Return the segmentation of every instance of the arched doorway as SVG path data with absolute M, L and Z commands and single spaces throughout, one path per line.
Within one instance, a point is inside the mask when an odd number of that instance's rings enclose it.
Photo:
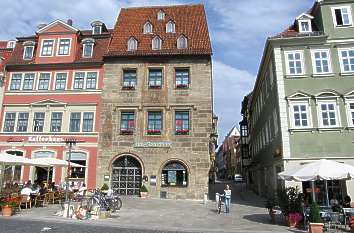
M 35 166 L 34 169 L 34 181 L 39 182 L 39 183 L 42 182 L 52 181 L 53 175 L 53 167 L 41 167 Z M 51 151 L 37 151 L 32 154 L 32 158 L 55 158 L 55 153 Z
M 112 175 L 111 186 L 113 190 L 117 191 L 121 195 L 139 195 L 139 189 L 141 185 L 142 179 L 142 170 L 141 165 L 138 160 L 131 156 L 127 155 L 124 155 L 119 157 L 113 162 L 112 167 Z

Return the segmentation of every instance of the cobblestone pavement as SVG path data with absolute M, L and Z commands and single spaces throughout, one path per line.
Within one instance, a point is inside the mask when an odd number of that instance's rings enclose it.
M 180 200 L 167 200 L 148 198 L 149 199 L 131 198 L 123 198 L 123 207 L 119 212 L 108 219 L 94 220 L 86 220 L 82 221 L 70 219 L 64 219 L 53 214 L 61 208 L 57 205 L 53 205 L 43 208 L 35 208 L 23 211 L 19 214 L 11 217 L 11 220 L 31 220 L 51 223 L 53 222 L 57 223 L 84 224 L 86 226 L 92 225 L 92 227 L 106 226 L 130 229 L 138 229 L 183 232 L 211 232 L 260 233 L 275 232 L 279 233 L 290 232 L 304 232 L 298 230 L 290 229 L 280 224 L 276 225 L 270 224 L 269 217 L 264 206 L 264 201 L 238 184 L 232 186 L 232 200 L 231 213 L 227 214 L 226 213 L 216 214 L 216 203 L 210 200 L 204 205 L 202 201 Z M 216 183 L 210 190 L 210 196 L 215 196 L 215 191 L 222 192 L 225 183 Z

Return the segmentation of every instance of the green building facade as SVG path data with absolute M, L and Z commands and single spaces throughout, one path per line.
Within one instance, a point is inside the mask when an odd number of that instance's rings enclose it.
M 257 192 L 264 196 L 270 195 L 283 182 L 277 178 L 277 173 L 289 169 L 295 169 L 307 163 L 324 158 L 354 165 L 354 27 L 353 20 L 354 0 L 324 0 L 315 2 L 314 6 L 306 13 L 299 15 L 287 30 L 267 40 L 257 78 L 251 98 L 248 104 L 249 150 L 249 160 L 246 169 L 250 186 Z M 335 181 L 329 183 L 330 193 L 339 192 L 341 197 L 347 194 L 354 196 L 354 182 L 350 181 L 344 182 Z M 309 191 L 307 183 L 298 183 L 286 182 L 286 185 L 297 185 L 305 192 Z M 318 182 L 317 187 L 321 190 L 324 186 L 323 182 Z M 320 191 L 317 198 L 321 201 L 322 197 Z

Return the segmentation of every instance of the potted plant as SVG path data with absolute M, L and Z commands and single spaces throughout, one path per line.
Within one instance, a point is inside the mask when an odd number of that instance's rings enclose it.
M 274 224 L 275 224 L 275 211 L 274 209 L 277 204 L 277 201 L 275 197 L 273 196 L 269 196 L 267 199 L 265 206 L 267 208 L 269 215 L 271 219 L 271 223 Z
M 289 187 L 287 188 L 278 190 L 278 194 L 279 204 L 281 210 L 284 216 L 286 217 L 287 221 L 289 227 L 296 227 L 300 223 L 303 218 L 302 211 L 302 207 L 301 203 L 302 195 L 299 191 L 298 187 Z
M 18 206 L 18 198 L 12 197 L 13 198 L 8 197 L 10 198 L 5 198 L 0 201 L 0 205 L 2 208 L 2 215 L 7 217 L 11 216 L 13 212 L 12 213 L 12 208 Z
M 324 223 L 323 225 L 322 220 L 320 216 L 320 209 L 317 203 L 312 203 L 310 207 L 310 211 L 309 222 L 310 222 L 309 227 L 309 232 L 312 233 L 323 233 L 323 229 Z
M 142 198 L 146 198 L 148 194 L 148 190 L 147 187 L 143 184 L 140 188 L 139 190 L 140 194 L 141 199 Z

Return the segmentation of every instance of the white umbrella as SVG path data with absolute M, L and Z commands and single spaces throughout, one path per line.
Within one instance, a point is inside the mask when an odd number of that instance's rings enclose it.
M 329 203 L 327 183 L 327 180 L 348 180 L 354 178 L 354 168 L 353 166 L 330 160 L 322 159 L 317 161 L 304 165 L 300 168 L 292 169 L 279 173 L 278 176 L 283 179 L 289 181 L 306 181 L 325 180 L 326 196 L 327 202 L 327 206 Z M 314 190 L 312 190 L 313 194 L 314 199 Z
M 48 166 L 48 165 L 51 166 L 68 167 L 69 166 L 69 162 L 65 160 L 54 158 L 50 158 L 46 157 L 48 158 L 39 158 L 33 159 L 31 160 L 35 163 L 40 163 L 47 164 L 43 166 L 49 167 Z M 82 165 L 76 163 L 70 162 L 70 166 L 73 167 L 86 167 Z
M 345 180 L 354 178 L 354 167 L 346 164 L 324 159 L 319 160 L 302 166 L 301 168 L 293 169 L 279 173 L 279 177 L 285 180 L 303 181 L 326 180 Z
M 22 156 L 18 156 L 6 153 L 7 152 L 1 152 L 0 155 L 0 163 L 4 165 L 37 165 L 30 159 L 28 159 Z

